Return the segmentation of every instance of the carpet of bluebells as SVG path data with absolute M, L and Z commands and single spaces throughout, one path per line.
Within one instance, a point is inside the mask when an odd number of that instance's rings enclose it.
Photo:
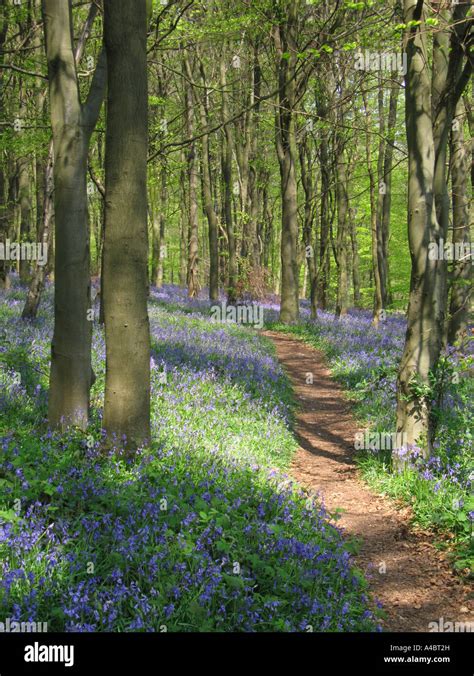
M 451 346 L 433 378 L 431 395 L 436 426 L 436 438 L 433 455 L 425 461 L 421 449 L 416 447 L 400 449 L 407 462 L 406 470 L 400 474 L 391 473 L 390 452 L 366 452 L 358 458 L 365 477 L 377 489 L 411 504 L 416 522 L 424 527 L 433 527 L 455 539 L 456 565 L 461 570 L 472 570 L 474 505 L 473 491 L 474 475 L 473 439 L 474 435 L 472 402 L 474 391 L 472 376 L 473 359 L 472 348 L 461 353 Z M 304 303 L 301 324 L 290 329 L 294 333 L 326 354 L 333 374 L 342 384 L 355 405 L 355 409 L 362 424 L 372 431 L 383 433 L 395 433 L 396 378 L 398 366 L 404 346 L 406 323 L 403 314 L 389 314 L 377 330 L 373 327 L 371 313 L 363 310 L 353 310 L 346 316 L 336 321 L 331 313 L 319 312 L 317 320 L 310 320 L 308 309 Z M 270 307 L 267 320 L 277 322 L 276 308 Z
M 15 281 L 12 289 L 0 295 L 0 617 L 20 621 L 48 622 L 48 631 L 371 631 L 379 629 L 363 575 L 351 565 L 350 555 L 338 529 L 331 524 L 324 508 L 284 474 L 296 445 L 291 431 L 292 393 L 269 344 L 249 328 L 214 324 L 205 316 L 209 303 L 203 300 L 187 302 L 182 292 L 170 286 L 151 295 L 153 442 L 130 459 L 117 452 L 103 450 L 101 424 L 104 378 L 104 339 L 101 327 L 94 325 L 93 363 L 97 378 L 92 391 L 92 423 L 87 436 L 74 431 L 62 436 L 47 430 L 46 419 L 49 354 L 52 329 L 52 289 L 47 289 L 37 321 L 25 324 L 20 318 L 25 292 Z
M 441 361 L 432 383 L 432 400 L 436 429 L 434 453 L 428 460 L 424 459 L 421 449 L 416 447 L 402 449 L 400 453 L 405 456 L 406 470 L 401 474 L 392 473 L 390 451 L 366 452 L 359 455 L 358 460 L 366 480 L 378 490 L 412 505 L 415 521 L 422 526 L 436 529 L 454 541 L 455 566 L 464 571 L 473 571 L 474 471 L 473 381 L 471 376 L 474 359 L 472 341 L 465 353 L 451 347 Z M 358 309 L 350 310 L 348 315 L 335 322 L 333 313 L 319 311 L 317 320 L 311 320 L 308 301 L 301 302 L 301 323 L 291 327 L 278 325 L 279 309 L 278 298 L 267 298 L 263 304 L 266 325 L 286 332 L 290 331 L 327 354 L 333 374 L 343 385 L 348 395 L 354 402 L 357 415 L 363 425 L 372 432 L 391 433 L 395 432 L 396 377 L 405 339 L 406 321 L 401 313 L 388 314 L 378 330 L 373 327 L 371 312 Z M 166 286 L 156 294 L 156 300 L 186 312 L 208 314 L 210 305 L 203 292 L 198 299 L 188 300 L 185 291 L 172 286 Z

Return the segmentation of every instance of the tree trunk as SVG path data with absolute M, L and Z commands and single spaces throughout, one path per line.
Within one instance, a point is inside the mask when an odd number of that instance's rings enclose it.
M 89 233 L 87 219 L 87 193 L 86 180 L 88 145 L 97 120 L 104 93 L 105 73 L 105 57 L 101 58 L 95 71 L 87 103 L 81 106 L 73 45 L 72 2 L 59 3 L 54 0 L 42 0 L 49 78 L 49 89 L 54 151 L 55 256 L 55 321 L 52 349 L 49 406 L 49 421 L 51 426 L 63 429 L 71 425 L 85 430 L 88 422 L 89 394 L 93 378 L 91 363 L 90 272 Z
M 167 255 L 167 251 L 165 243 L 166 219 L 166 208 L 168 197 L 167 174 L 166 167 L 162 167 L 161 174 L 160 206 L 159 219 L 159 253 L 156 280 L 156 285 L 158 289 L 161 289 L 163 285 L 164 275 L 164 262 Z
M 286 18 L 275 30 L 275 44 L 278 57 L 278 110 L 276 114 L 276 145 L 280 168 L 282 207 L 281 260 L 281 297 L 280 322 L 288 324 L 297 322 L 299 318 L 298 215 L 297 192 L 297 175 L 296 171 L 297 151 L 295 116 L 294 110 L 296 103 L 297 50 L 295 46 L 295 35 L 298 12 L 300 5 L 299 0 L 290 0 Z
M 9 225 L 8 220 L 7 187 L 7 182 L 2 161 L 0 161 L 0 241 L 5 242 L 8 236 Z M 4 58 L 3 48 L 5 43 L 8 25 L 7 16 L 7 0 L 0 0 L 0 64 L 3 64 Z M 8 269 L 6 261 L 0 259 L 0 290 L 9 288 L 9 282 Z M 0 119 L 4 119 L 4 83 L 3 85 L 4 70 L 0 67 Z
M 53 162 L 52 151 L 49 156 L 45 172 L 44 185 L 43 213 L 41 223 L 41 230 L 39 241 L 49 250 L 51 242 L 54 213 L 54 189 Z M 44 266 L 36 265 L 29 288 L 26 301 L 22 313 L 22 319 L 27 320 L 31 320 L 36 318 L 45 282 L 48 265 Z
M 361 297 L 360 266 L 359 249 L 357 235 L 357 229 L 355 213 L 351 210 L 349 210 L 350 226 L 350 233 L 352 253 L 352 270 L 353 292 L 354 303 L 355 307 L 359 307 L 361 303 Z
M 473 68 L 468 64 L 460 74 L 463 55 L 456 33 L 452 33 L 451 48 L 446 51 L 446 37 L 436 30 L 433 45 L 433 81 L 427 68 L 428 58 L 426 8 L 416 0 L 404 0 L 404 23 L 416 22 L 414 26 L 407 29 L 406 46 L 408 65 L 405 81 L 406 99 L 406 123 L 409 166 L 408 207 L 409 242 L 412 267 L 405 347 L 400 366 L 397 384 L 397 431 L 403 434 L 406 445 L 420 445 L 425 456 L 429 456 L 432 448 L 433 434 L 430 406 L 430 374 L 437 364 L 442 349 L 446 311 L 446 262 L 439 256 L 429 255 L 430 245 L 438 245 L 443 240 L 447 223 L 445 173 L 447 130 L 451 125 L 455 107 Z M 468 9 L 459 5 L 454 8 L 456 32 L 461 25 L 458 20 Z M 403 459 L 395 450 L 393 459 L 395 467 L 403 466 Z
M 202 138 L 202 151 L 201 170 L 204 207 L 208 223 L 209 253 L 210 266 L 209 275 L 209 297 L 211 301 L 217 301 L 219 296 L 219 259 L 218 236 L 218 220 L 213 201 L 212 188 L 212 182 L 210 164 L 210 158 L 209 135 L 205 133 Z M 207 129 L 209 113 L 207 103 L 208 93 L 204 68 L 201 62 L 200 66 L 201 80 L 204 91 L 203 96 L 205 100 L 199 99 L 198 102 L 200 112 L 201 128 L 203 130 Z M 189 61 L 187 61 L 188 76 L 192 76 L 189 66 Z
M 363 91 L 363 96 L 366 119 L 366 132 L 365 136 L 367 169 L 369 177 L 370 205 L 371 243 L 373 275 L 374 281 L 374 293 L 373 326 L 378 327 L 383 311 L 383 293 L 380 270 L 381 268 L 381 251 L 379 245 L 381 238 L 379 234 L 380 225 L 378 219 L 377 204 L 375 194 L 376 183 L 372 163 L 372 153 L 370 133 L 371 120 L 371 116 L 367 100 L 367 95 Z M 382 179 L 383 169 L 383 133 L 384 129 L 383 122 L 383 90 L 381 80 L 379 77 L 379 127 L 380 135 L 377 172 L 378 182 L 378 191 L 385 190 Z
M 196 144 L 193 142 L 189 144 L 187 159 L 188 195 L 189 203 L 188 258 L 187 269 L 187 278 L 188 294 L 189 298 L 193 298 L 197 296 L 200 290 L 199 279 L 199 232 L 198 209 L 198 176 L 196 156 Z M 188 138 L 192 138 L 195 132 L 194 109 L 193 103 L 192 86 L 187 77 L 186 70 L 186 58 L 183 65 L 186 108 L 186 129 Z
M 379 229 L 379 233 L 381 240 L 378 244 L 381 253 L 379 257 L 381 282 L 383 297 L 382 302 L 384 307 L 388 307 L 393 303 L 390 280 L 389 249 L 391 210 L 392 180 L 392 171 L 398 100 L 400 89 L 400 83 L 394 78 L 391 86 L 386 134 L 386 139 L 384 150 L 383 181 L 385 188 L 385 192 L 379 194 L 379 212 L 378 221 L 381 225 Z
M 108 90 L 106 152 L 105 156 L 106 190 L 104 257 L 105 332 L 106 338 L 106 370 L 104 424 L 108 437 L 130 450 L 150 440 L 150 337 L 147 304 L 148 281 L 147 274 L 147 161 L 148 139 L 148 101 L 146 45 L 147 31 L 147 0 L 135 0 L 133 4 L 125 0 L 106 0 L 105 5 L 104 26 L 108 68 Z
M 187 263 L 188 233 L 187 225 L 189 220 L 188 203 L 186 185 L 186 169 L 185 171 L 186 161 L 183 150 L 180 154 L 180 164 L 181 168 L 180 173 L 180 193 L 183 207 L 180 216 L 180 242 L 179 265 L 179 284 L 183 289 L 186 285 Z
M 151 210 L 153 244 L 152 253 L 151 284 L 155 285 L 157 289 L 161 289 L 163 285 L 164 271 L 164 260 L 167 253 L 165 245 L 166 215 L 166 206 L 168 197 L 167 174 L 166 166 L 162 166 L 160 173 L 160 186 L 159 211 L 157 215 L 156 202 Z
M 29 242 L 31 238 L 32 216 L 33 215 L 30 188 L 32 182 L 30 175 L 30 158 L 25 156 L 18 159 L 18 193 L 20 213 L 20 242 Z M 19 262 L 19 268 L 20 280 L 25 284 L 29 281 L 31 266 L 30 261 L 22 258 Z M 26 111 L 19 116 L 23 117 L 26 115 Z
M 463 128 L 465 113 L 465 107 L 462 100 L 457 104 L 455 121 L 451 135 L 451 161 L 453 216 L 453 245 L 464 245 L 467 252 L 470 244 L 470 200 L 467 187 L 471 160 L 470 153 L 470 143 L 465 141 Z M 466 339 L 469 320 L 471 290 L 472 284 L 472 261 L 470 255 L 465 253 L 461 259 L 455 259 L 452 277 L 448 339 L 449 344 L 461 343 Z
M 237 294 L 237 274 L 238 276 L 236 246 L 233 214 L 232 207 L 232 196 L 233 192 L 232 181 L 232 156 L 233 138 L 230 124 L 224 125 L 224 132 L 225 138 L 222 149 L 222 169 L 224 185 L 224 215 L 228 247 L 228 275 L 227 298 L 228 303 L 232 304 L 236 302 Z M 226 88 L 227 84 L 225 63 L 222 59 L 221 66 L 222 113 L 224 120 L 229 119 L 229 113 Z
M 329 156 L 329 149 L 328 132 L 324 126 L 321 131 L 321 137 L 319 149 L 319 157 L 321 169 L 321 190 L 320 213 L 320 239 L 319 262 L 319 270 L 317 288 L 317 299 L 318 307 L 325 311 L 328 304 L 328 294 L 330 278 L 330 218 L 329 207 L 331 184 L 331 178 Z M 326 120 L 328 116 L 326 91 L 323 95 L 317 99 L 317 114 L 320 119 Z
M 347 180 L 347 170 L 345 153 L 342 147 L 339 143 L 335 146 L 340 146 L 337 154 L 336 165 L 337 180 L 336 185 L 337 213 L 337 239 L 336 237 L 337 267 L 338 275 L 337 282 L 336 319 L 347 314 L 348 306 L 348 234 L 347 229 L 348 207 Z
M 317 314 L 317 296 L 316 292 L 317 282 L 317 264 L 315 252 L 316 250 L 313 240 L 314 208 L 314 197 L 313 170 L 307 136 L 306 134 L 300 145 L 300 155 L 301 177 L 303 187 L 305 195 L 304 216 L 303 239 L 310 289 L 311 313 L 311 318 L 316 318 Z
M 46 266 L 35 265 L 21 319 L 32 320 L 36 318 L 44 287 L 47 274 L 51 272 L 53 257 L 52 253 L 54 218 L 54 145 L 52 139 L 49 144 L 47 157 L 44 162 L 37 155 L 36 160 L 36 178 L 37 240 L 47 247 L 48 253 L 48 262 Z M 86 41 L 90 34 L 98 9 L 96 5 L 91 5 L 88 16 L 75 49 L 74 56 L 76 63 L 80 61 L 85 47 Z M 46 89 L 38 93 L 37 100 L 37 105 L 43 117 L 48 90 Z M 39 47 L 40 38 L 37 41 Z

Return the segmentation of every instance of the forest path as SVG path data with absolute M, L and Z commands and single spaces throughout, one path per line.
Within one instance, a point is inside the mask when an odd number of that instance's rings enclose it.
M 329 511 L 333 513 L 338 507 L 344 510 L 338 523 L 347 536 L 361 541 L 360 549 L 354 557 L 356 565 L 366 573 L 373 593 L 383 606 L 387 618 L 382 621 L 384 630 L 414 632 L 429 631 L 429 622 L 470 622 L 474 621 L 473 604 L 468 600 L 469 589 L 451 570 L 444 556 L 432 544 L 433 537 L 429 533 L 417 532 L 410 526 L 410 510 L 372 492 L 359 477 L 354 460 L 354 437 L 359 428 L 352 414 L 350 402 L 345 398 L 341 388 L 331 376 L 322 354 L 294 337 L 275 332 L 265 331 L 264 335 L 274 342 L 279 360 L 292 382 L 299 409 L 297 416 L 296 433 L 300 446 L 289 473 L 311 492 L 319 493 Z M 306 384 L 308 372 L 313 375 L 313 384 Z

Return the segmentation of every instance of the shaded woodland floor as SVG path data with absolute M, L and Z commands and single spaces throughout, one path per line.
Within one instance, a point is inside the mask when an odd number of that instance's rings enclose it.
M 445 555 L 435 548 L 432 534 L 410 527 L 410 508 L 373 493 L 360 481 L 354 458 L 354 437 L 359 428 L 341 388 L 331 376 L 322 354 L 295 338 L 276 332 L 264 332 L 275 343 L 278 357 L 292 382 L 298 406 L 296 432 L 300 447 L 292 463 L 291 473 L 304 487 L 319 494 L 330 514 L 342 510 L 337 524 L 344 529 L 346 537 L 355 541 L 355 562 L 366 574 L 375 597 L 382 603 L 385 615 L 382 625 L 386 631 L 429 631 L 429 622 L 439 622 L 441 617 L 446 622 L 472 622 L 474 618 L 472 599 L 473 589 L 453 573 Z M 307 384 L 308 374 L 312 374 L 313 384 Z

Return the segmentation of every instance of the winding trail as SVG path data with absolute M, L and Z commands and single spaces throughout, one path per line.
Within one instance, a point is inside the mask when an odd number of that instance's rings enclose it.
M 338 508 L 344 510 L 338 522 L 347 537 L 357 539 L 361 546 L 354 557 L 356 565 L 366 573 L 373 593 L 383 605 L 386 616 L 382 623 L 384 630 L 393 631 L 418 632 L 433 630 L 429 622 L 474 622 L 474 610 L 472 589 L 453 574 L 443 554 L 433 547 L 433 536 L 427 533 L 416 531 L 410 526 L 410 508 L 375 494 L 359 479 L 357 467 L 354 462 L 354 436 L 359 429 L 351 411 L 351 404 L 345 397 L 340 387 L 331 376 L 322 354 L 294 337 L 268 331 L 263 334 L 274 342 L 279 360 L 292 382 L 299 409 L 296 430 L 300 446 L 289 472 L 311 492 L 319 493 L 328 510 L 333 513 Z M 309 372 L 313 378 L 313 384 L 307 384 Z

